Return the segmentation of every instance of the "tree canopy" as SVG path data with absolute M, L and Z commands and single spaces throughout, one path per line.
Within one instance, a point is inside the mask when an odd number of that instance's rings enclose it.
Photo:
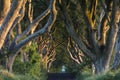
M 1 60 L 0 58 L 1 65 L 9 71 L 12 72 L 12 69 L 15 59 L 18 59 L 17 55 L 18 56 L 22 55 L 23 62 L 29 61 L 32 60 L 30 56 L 32 52 L 30 46 L 34 45 L 35 49 L 33 47 L 33 54 L 35 50 L 35 53 L 40 55 L 41 63 L 43 62 L 45 69 L 49 72 L 52 65 L 56 66 L 54 62 L 58 60 L 58 62 L 62 63 L 62 61 L 66 60 L 65 64 L 66 63 L 70 64 L 69 59 L 73 60 L 71 63 L 77 65 L 79 65 L 85 62 L 86 58 L 89 60 L 93 74 L 95 73 L 98 74 L 102 72 L 106 72 L 110 69 L 116 66 L 119 61 L 120 56 L 117 60 L 115 56 L 115 60 L 112 66 L 110 64 L 113 56 L 117 54 L 119 51 L 119 36 L 120 10 L 120 1 L 118 0 L 48 0 L 0 0 L 0 54 Z M 39 61 L 40 60 L 35 60 L 35 62 Z M 63 60 L 61 59 L 63 56 Z M 116 52 L 113 51 L 116 50 Z M 118 43 L 115 42 L 117 41 Z M 116 47 L 117 49 L 114 48 Z

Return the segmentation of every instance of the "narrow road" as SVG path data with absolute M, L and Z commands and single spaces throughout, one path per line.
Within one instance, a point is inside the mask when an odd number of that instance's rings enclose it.
M 48 73 L 48 79 L 46 80 L 75 80 L 75 78 L 76 74 L 74 73 Z

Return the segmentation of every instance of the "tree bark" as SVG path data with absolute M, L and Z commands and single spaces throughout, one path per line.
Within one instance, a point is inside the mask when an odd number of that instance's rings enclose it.
M 93 62 L 95 73 L 95 74 L 99 74 L 103 73 L 104 74 L 110 70 L 110 69 L 109 65 L 110 67 L 108 60 L 105 56 L 101 56 L 103 57 L 97 58 L 98 59 L 93 61 Z
M 105 71 L 103 70 L 107 70 L 105 68 L 105 64 L 104 66 L 102 62 L 104 61 L 102 59 L 98 59 L 100 60 L 95 61 L 94 65 L 95 67 L 95 74 L 99 74 L 100 73 Z
M 1 25 L 9 11 L 10 10 L 11 0 L 0 0 L 0 27 Z
M 64 21 L 66 25 L 66 28 L 69 34 L 78 45 L 78 46 L 83 52 L 85 54 L 89 57 L 94 64 L 95 69 L 95 73 L 97 74 L 101 73 L 105 73 L 109 70 L 110 62 L 114 47 L 116 39 L 117 31 L 118 33 L 118 28 L 116 24 L 115 18 L 116 12 L 116 0 L 108 0 L 107 4 L 106 2 L 107 7 L 105 13 L 106 13 L 105 16 L 101 22 L 99 22 L 103 25 L 101 25 L 102 31 L 99 32 L 102 34 L 102 39 L 101 39 L 102 41 L 99 46 L 99 41 L 94 39 L 96 39 L 93 35 L 96 33 L 93 33 L 93 27 L 94 27 L 96 26 L 91 24 L 94 23 L 94 20 L 92 23 L 92 19 L 89 18 L 89 16 L 87 17 L 86 12 L 88 11 L 89 13 L 89 9 L 87 9 L 87 3 L 83 0 L 81 0 L 81 6 L 83 10 L 85 19 L 86 22 L 88 27 L 86 28 L 91 32 L 87 33 L 87 34 L 91 35 L 89 37 L 91 38 L 87 39 L 90 43 L 91 48 L 89 48 L 83 43 L 82 39 L 77 36 L 74 29 L 75 26 L 74 25 L 72 22 L 72 20 L 67 12 L 67 8 L 65 11 L 64 9 L 66 8 L 62 8 L 63 10 Z M 106 27 L 109 26 L 108 34 L 106 34 L 107 30 Z M 105 45 L 103 49 L 101 49 L 102 44 L 103 45 Z M 84 7 L 82 4 L 85 4 Z M 110 24 L 107 23 L 110 22 Z
M 12 54 L 14 53 L 10 54 L 6 61 L 6 69 L 10 72 L 14 71 L 12 69 L 14 61 L 17 55 L 18 54 Z
M 116 68 L 120 67 L 120 21 L 119 24 L 119 30 L 117 36 L 115 48 L 115 53 L 113 65 L 113 69 L 118 69 Z
M 7 35 L 10 29 L 13 24 L 14 20 L 20 15 L 18 15 L 20 10 L 22 6 L 23 0 L 14 0 L 11 6 L 10 12 L 9 10 L 7 17 L 6 15 L 5 19 L 0 28 L 0 49 L 1 49 L 3 45 Z
M 33 34 L 30 35 L 23 40 L 19 41 L 19 43 L 16 43 L 16 41 L 13 41 L 14 42 L 10 45 L 8 50 L 11 52 L 12 52 L 9 56 L 8 58 L 6 68 L 7 66 L 8 71 L 12 72 L 12 67 L 16 56 L 19 50 L 25 45 L 32 40 L 38 36 L 39 36 L 44 33 L 46 32 L 50 32 L 51 28 L 53 25 L 56 19 L 57 13 L 57 11 L 55 7 L 56 1 L 57 0 L 51 0 L 50 3 L 49 8 L 47 10 L 48 13 L 50 13 L 49 19 L 48 20 L 44 27 Z M 39 21 L 42 19 L 39 17 L 44 16 L 46 16 L 46 14 L 43 15 L 43 14 L 40 16 L 38 16 L 37 20 L 34 21 L 33 23 L 37 26 L 38 23 L 39 24 Z M 22 34 L 23 36 L 27 34 Z M 36 23 L 38 20 L 38 22 L 36 25 Z M 35 25 L 31 26 L 31 27 L 35 27 L 33 26 Z M 18 34 L 18 36 L 17 39 L 19 36 Z M 16 40 L 16 38 L 14 39 Z

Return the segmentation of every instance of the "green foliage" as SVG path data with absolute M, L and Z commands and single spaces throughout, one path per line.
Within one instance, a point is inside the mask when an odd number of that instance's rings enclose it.
M 27 51 L 26 49 L 28 56 L 29 54 L 28 59 L 30 59 L 26 62 L 21 62 L 20 59 L 22 58 L 19 57 L 20 55 L 16 58 L 13 68 L 14 72 L 18 74 L 23 74 L 29 76 L 29 75 L 35 80 L 41 80 L 39 79 L 44 80 L 45 80 L 46 76 L 46 72 L 44 67 L 44 63 L 42 63 L 42 59 L 41 55 L 37 53 L 36 48 L 36 44 L 33 44 L 29 47 L 28 47 Z
M 77 80 L 120 80 L 120 70 L 116 70 L 118 71 L 109 71 L 109 72 L 105 74 L 101 74 L 92 76 L 90 72 L 89 71 L 85 71 L 81 73 L 80 72 L 77 76 Z
M 19 74 L 23 74 L 28 73 L 28 72 L 30 68 L 29 66 L 30 66 L 29 62 L 24 62 L 26 63 L 22 62 L 18 61 L 20 60 L 16 60 L 14 63 L 13 69 L 15 73 Z
M 37 80 L 34 78 L 29 74 L 24 74 L 26 75 L 15 75 L 14 79 L 15 77 L 15 80 Z
M 14 77 L 14 75 L 5 70 L 1 70 L 0 73 L 0 80 L 15 80 Z
M 64 44 L 61 45 L 57 47 L 56 53 L 57 52 L 56 56 L 56 60 L 52 63 L 51 70 L 49 71 L 54 72 L 61 72 L 61 71 L 63 64 L 66 68 L 66 72 L 76 72 L 77 71 L 76 68 L 77 70 L 77 65 L 71 58 L 69 54 L 66 50 L 66 47 L 64 46 L 68 45 L 64 43 Z
M 0 80 L 38 80 L 36 79 L 29 74 L 21 75 L 15 75 L 5 70 L 1 70 L 0 73 Z
M 82 71 L 78 71 L 76 78 L 78 78 L 75 80 L 84 80 L 88 77 L 92 76 L 90 72 L 90 68 L 89 70 L 88 66 L 85 66 Z
M 118 70 L 117 70 L 114 76 L 114 80 L 120 80 L 120 69 Z

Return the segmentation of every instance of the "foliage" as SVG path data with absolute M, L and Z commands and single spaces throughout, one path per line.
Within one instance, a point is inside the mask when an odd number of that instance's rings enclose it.
M 101 74 L 92 76 L 90 72 L 89 71 L 85 71 L 81 73 L 80 72 L 77 76 L 77 80 L 120 80 L 120 70 L 116 70 L 118 71 L 109 71 L 109 72 L 105 74 Z
M 108 54 L 110 53 L 109 51 L 107 51 L 107 47 L 109 45 L 105 45 L 105 46 L 106 50 L 104 50 L 101 49 L 101 48 L 103 44 L 98 44 L 101 43 L 97 39 L 96 36 L 99 36 L 96 33 L 98 30 L 94 32 L 94 29 L 98 29 L 97 28 L 99 21 L 99 17 L 100 19 L 99 15 L 95 13 L 97 15 L 91 15 L 93 13 L 97 11 L 92 10 L 92 5 L 90 10 L 90 13 L 92 13 L 87 15 L 87 14 L 81 13 L 82 11 L 81 9 L 85 10 L 84 7 L 86 4 L 86 8 L 88 7 L 88 11 L 89 9 L 90 3 L 93 1 L 91 0 L 86 2 L 90 2 L 88 4 L 83 3 L 80 7 L 80 5 L 78 2 L 78 0 L 63 0 L 66 3 L 62 4 L 62 6 L 66 5 L 67 9 L 66 11 L 68 12 L 71 19 L 70 21 L 73 23 L 69 23 L 69 18 L 68 21 L 69 25 L 72 24 L 75 30 L 75 32 L 80 39 L 78 39 L 84 42 L 87 49 L 81 50 L 89 54 L 88 52 L 92 52 L 97 58 L 100 58 L 105 56 L 103 55 L 97 56 L 97 55 L 102 52 Z M 68 53 L 66 47 L 68 40 L 69 35 L 65 27 L 66 27 L 66 23 L 65 22 L 62 18 L 66 16 L 63 16 L 64 12 L 60 12 L 62 13 L 58 13 L 58 16 L 56 21 L 51 31 L 51 33 L 53 37 L 53 39 L 56 43 L 57 44 L 62 44 L 58 47 L 56 47 L 57 51 L 56 60 L 53 64 L 52 67 L 52 71 L 56 72 L 61 70 L 61 66 L 64 65 L 67 67 L 67 72 L 78 72 L 78 70 L 83 71 L 84 71 L 83 73 L 79 73 L 78 76 L 78 80 L 79 78 L 79 77 L 83 80 L 83 79 L 88 80 L 95 80 L 93 79 L 102 80 L 107 80 L 111 79 L 115 80 L 119 79 L 119 72 L 115 73 L 116 72 L 110 72 L 104 75 L 91 76 L 89 62 L 90 61 L 84 60 L 85 62 L 81 64 L 79 65 L 81 66 L 77 66 L 75 62 L 71 60 L 69 55 L 66 53 Z M 0 75 L 4 80 L 4 78 L 7 80 L 10 78 L 11 80 L 15 78 L 16 78 L 15 80 L 18 78 L 21 80 L 33 80 L 33 79 L 37 80 L 41 78 L 43 80 L 44 80 L 46 76 L 46 72 L 44 68 L 44 63 L 42 62 L 42 58 L 40 54 L 38 54 L 36 49 L 37 47 L 37 45 L 35 43 L 30 46 L 30 47 L 25 44 L 26 47 L 22 48 L 23 52 L 24 52 L 28 55 L 28 60 L 27 62 L 23 62 L 19 61 L 21 60 L 20 54 L 21 56 L 22 52 L 18 55 L 15 61 L 13 68 L 16 74 L 24 74 L 22 75 L 18 75 L 12 76 L 11 73 L 5 72 L 3 71 L 1 75 Z M 49 3 L 49 1 L 47 0 L 33 0 L 32 2 L 32 6 L 34 9 L 33 19 L 34 19 L 39 15 L 48 7 Z M 89 30 L 93 32 L 93 33 L 94 34 L 92 35 L 89 35 L 89 31 L 87 31 L 89 26 L 85 24 L 87 24 L 94 23 L 94 20 L 89 23 L 86 23 L 83 19 L 88 17 L 88 21 L 86 22 L 89 22 L 89 18 L 91 20 L 95 18 L 95 16 L 97 17 L 98 22 L 96 23 L 95 24 L 93 29 Z M 26 29 L 26 25 L 28 25 L 28 21 L 26 20 L 27 16 L 27 10 L 25 14 L 25 15 L 21 22 L 22 29 L 21 33 L 22 32 Z M 41 26 L 45 25 L 48 17 L 47 15 L 46 18 L 43 20 L 39 22 L 41 22 L 38 26 L 36 30 L 40 30 Z M 1 51 L 3 51 L 3 53 L 7 53 L 8 51 L 6 46 L 4 44 L 5 48 Z M 16 36 L 19 34 L 14 30 L 18 29 L 16 27 L 13 31 L 14 36 Z M 97 47 L 94 45 L 94 39 L 98 42 L 97 45 Z M 23 39 L 27 39 L 27 38 L 26 34 L 20 41 L 23 41 Z M 0 59 L 3 59 L 4 61 L 6 60 L 5 57 L 1 56 L 0 57 Z M 8 39 L 10 43 L 9 44 L 15 39 Z M 100 14 L 102 9 L 98 9 L 100 10 L 96 12 Z M 80 48 L 85 47 L 80 45 L 79 45 Z M 102 6 L 101 7 L 100 3 L 98 7 L 101 8 Z M 89 59 L 88 57 L 92 57 L 87 55 L 87 59 Z M 57 5 L 57 9 L 60 10 L 58 6 Z M 0 51 L 0 55 L 3 55 Z M 109 17 L 111 18 L 112 17 L 108 15 L 108 17 Z M 90 36 L 90 38 L 89 40 L 88 35 Z M 86 15 L 87 16 L 86 17 L 84 16 L 82 15 Z M 1 34 L 2 32 L 4 30 L 1 30 Z M 109 49 L 108 50 L 112 50 L 112 49 L 113 48 Z M 95 35 L 95 39 L 93 36 L 94 35 Z M 9 47 L 9 45 L 7 44 L 6 45 Z M 87 13 L 88 12 L 87 9 L 86 9 Z M 14 41 L 18 43 L 20 42 Z M 0 60 L 0 64 L 1 64 L 1 60 Z M 95 8 L 96 6 L 93 5 Z M 108 14 L 107 11 L 106 14 Z M 108 20 L 107 17 L 106 20 Z M 109 25 L 108 23 L 107 27 Z M 107 39 L 107 37 L 104 38 Z M 106 40 L 105 40 L 106 42 L 108 41 Z M 98 50 L 96 48 L 98 47 Z M 111 55 L 107 55 L 108 56 L 112 55 L 110 54 Z M 93 58 L 94 62 L 96 59 L 94 60 Z M 83 0 L 83 2 L 85 1 Z M 63 8 L 65 8 L 64 6 Z M 106 22 L 105 20 L 104 22 Z M 105 32 L 107 32 L 106 30 Z M 93 39 L 91 39 L 92 37 Z M 7 39 L 5 40 L 7 41 Z M 91 42 L 92 40 L 93 42 Z M 113 46 L 112 44 L 111 46 Z M 96 52 L 98 51 L 98 53 Z M 103 62 L 105 62 L 104 60 Z M 79 0 L 81 2 L 82 0 L 81 1 Z M 67 21 L 67 18 L 66 19 Z M 34 20 L 33 21 L 34 23 Z M 74 39 L 74 36 L 73 37 Z M 109 36 L 108 37 L 109 39 Z M 77 37 L 74 40 L 76 39 Z M 2 41 L 2 38 L 1 39 Z M 104 52 L 103 51 L 106 51 Z M 86 78 L 87 77 L 89 78 Z M 111 52 L 112 53 L 112 51 Z
M 1 70 L 0 73 L 0 80 L 38 80 L 36 79 L 29 74 L 22 75 L 18 74 L 20 75 L 16 75 L 5 70 Z
M 65 44 L 65 43 L 61 45 L 57 48 L 56 52 L 57 50 L 56 59 L 53 63 L 50 71 L 53 72 L 61 72 L 61 71 L 63 64 L 66 68 L 66 72 L 76 72 L 77 66 L 79 64 L 77 64 L 71 59 L 69 53 L 64 49 L 66 49 Z
M 27 75 L 29 76 L 30 74 L 35 80 L 39 80 L 41 78 L 43 80 L 45 80 L 46 76 L 46 72 L 44 68 L 44 63 L 42 63 L 42 59 L 41 55 L 37 53 L 36 48 L 36 44 L 32 44 L 29 48 L 28 46 L 28 50 L 25 51 L 29 51 L 26 53 L 30 56 L 28 56 L 29 60 L 26 62 L 21 62 L 20 59 L 22 58 L 18 57 L 17 57 L 13 67 L 13 70 L 16 72 L 14 73 Z
M 0 73 L 0 80 L 14 80 L 14 75 L 5 70 L 1 70 Z

